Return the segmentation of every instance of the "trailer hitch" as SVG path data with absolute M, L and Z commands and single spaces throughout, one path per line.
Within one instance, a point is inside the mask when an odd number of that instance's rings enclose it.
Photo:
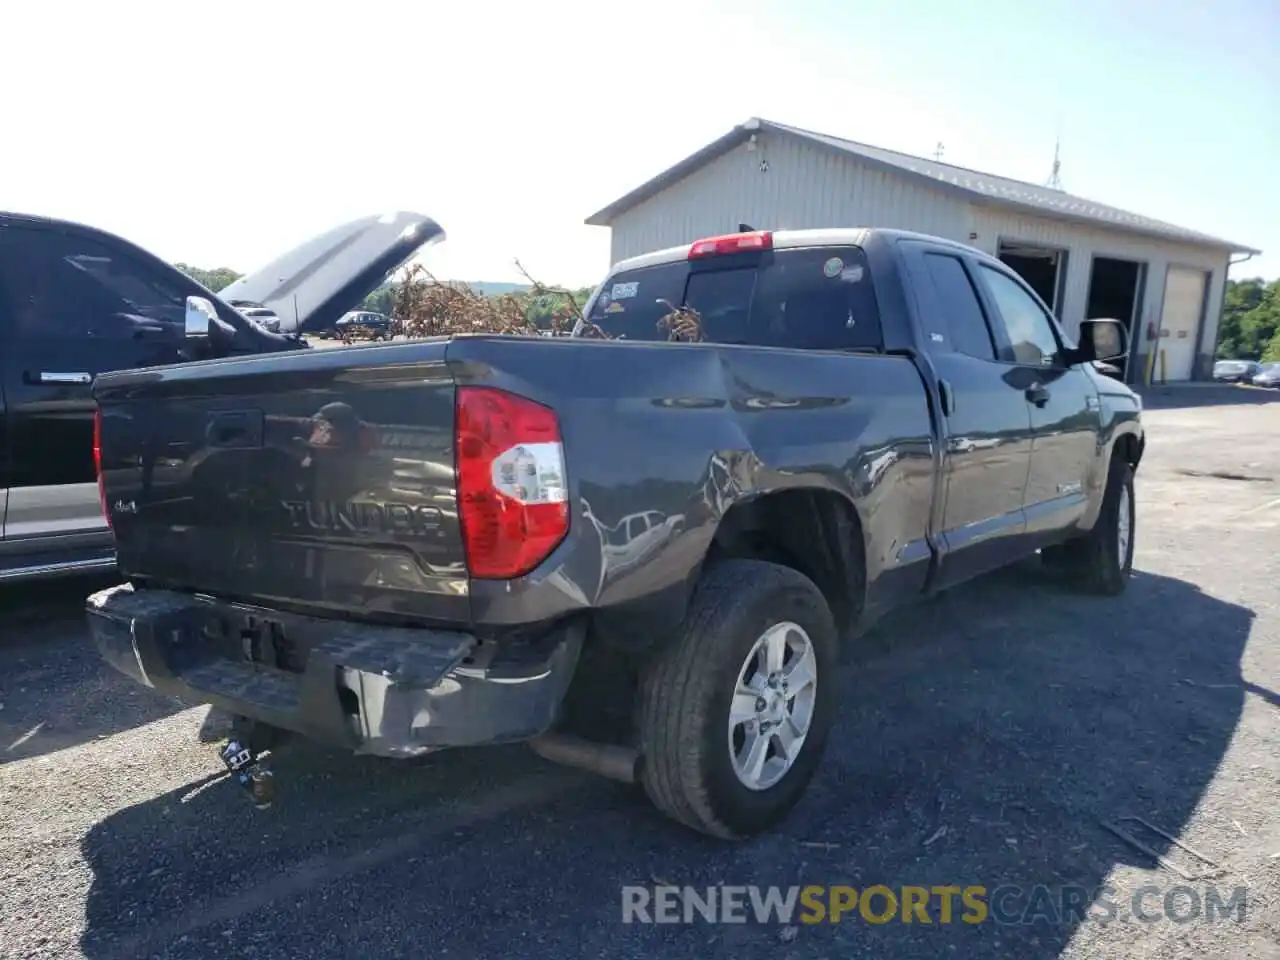
M 257 809 L 268 809 L 275 799 L 275 790 L 272 772 L 264 763 L 261 754 L 233 738 L 221 750 L 219 754 L 221 760 L 240 785 L 247 791 L 252 802 Z

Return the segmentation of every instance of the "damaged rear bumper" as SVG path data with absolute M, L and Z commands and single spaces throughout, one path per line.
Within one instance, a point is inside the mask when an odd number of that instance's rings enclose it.
M 86 606 L 91 634 L 101 656 L 112 667 L 142 684 L 192 703 L 206 703 L 319 741 L 378 756 L 409 757 L 444 748 L 529 740 L 551 728 L 576 666 L 583 635 L 579 627 L 568 627 L 512 652 L 462 632 L 366 625 L 295 615 L 161 590 L 136 590 L 127 583 L 89 596 Z

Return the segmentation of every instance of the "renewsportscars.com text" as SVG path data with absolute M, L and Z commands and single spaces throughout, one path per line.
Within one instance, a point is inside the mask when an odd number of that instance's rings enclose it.
M 1243 887 L 1220 889 L 1211 885 L 1145 885 L 1124 896 L 1113 887 L 999 885 L 993 888 L 971 885 L 896 886 L 876 885 L 860 888 L 845 885 L 765 886 L 623 886 L 621 904 L 624 924 L 735 923 L 821 924 L 845 922 L 927 924 L 1029 924 L 1039 922 L 1062 924 L 1128 922 L 1155 923 L 1244 922 L 1247 914 L 1247 890 Z

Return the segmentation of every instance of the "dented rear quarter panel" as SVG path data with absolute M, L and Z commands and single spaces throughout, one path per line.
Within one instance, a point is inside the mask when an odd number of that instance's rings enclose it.
M 925 385 L 910 358 L 704 344 L 674 344 L 547 338 L 535 348 L 521 338 L 468 336 L 451 342 L 446 358 L 457 385 L 488 385 L 510 390 L 552 407 L 558 414 L 563 435 L 572 509 L 570 534 L 552 557 L 531 575 L 508 583 L 472 582 L 472 612 L 477 621 L 493 625 L 525 623 L 590 609 L 632 629 L 661 633 L 675 629 L 721 518 L 737 503 L 788 489 L 813 488 L 833 491 L 854 506 L 865 535 L 868 601 L 887 602 L 922 590 L 931 557 L 927 537 L 934 489 L 935 443 Z

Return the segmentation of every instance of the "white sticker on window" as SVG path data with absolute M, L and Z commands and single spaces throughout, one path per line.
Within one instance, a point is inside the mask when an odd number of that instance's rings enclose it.
M 862 265 L 853 265 L 843 269 L 840 273 L 840 279 L 844 282 L 856 283 L 862 279 L 864 271 Z
M 611 293 L 611 299 L 615 300 L 634 298 L 638 292 L 638 282 L 634 281 L 633 282 L 617 283 L 612 286 Z

